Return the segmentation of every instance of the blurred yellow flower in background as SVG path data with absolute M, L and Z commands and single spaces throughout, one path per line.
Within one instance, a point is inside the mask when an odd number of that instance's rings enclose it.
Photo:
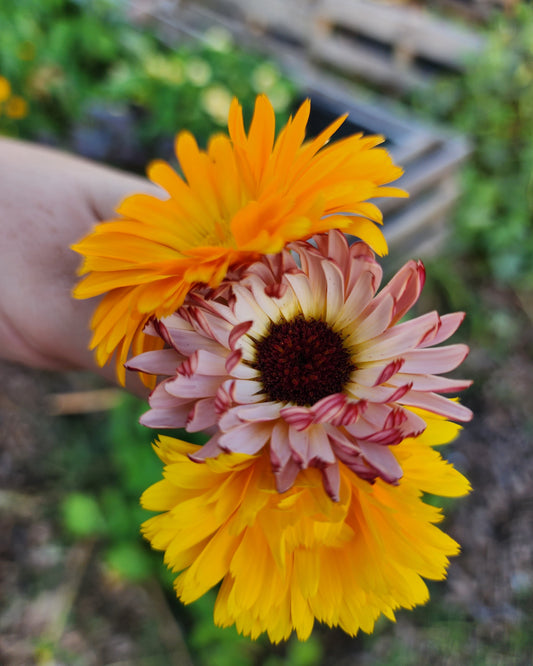
M 163 55 L 155 55 L 146 58 L 144 65 L 145 70 L 148 75 L 155 79 L 164 81 L 170 84 L 179 84 L 183 82 L 184 78 L 184 68 L 183 63 L 175 58 L 171 59 Z
M 9 118 L 18 120 L 23 118 L 27 116 L 28 112 L 28 105 L 25 99 L 19 96 L 12 96 L 6 101 L 5 106 L 5 113 Z
M 11 93 L 11 86 L 9 81 L 4 77 L 0 75 L 0 103 L 4 102 L 10 97 Z
M 222 125 L 224 124 L 228 116 L 232 100 L 232 96 L 229 90 L 225 87 L 216 83 L 203 91 L 201 99 L 203 109 L 217 122 Z
M 8 79 L 0 75 L 0 116 L 3 115 L 12 120 L 19 120 L 25 118 L 28 114 L 28 104 L 26 100 L 20 96 L 12 94 L 12 87 Z
M 212 26 L 204 32 L 203 39 L 212 50 L 221 53 L 226 53 L 230 51 L 233 46 L 234 42 L 231 32 L 222 26 Z
M 189 81 L 195 86 L 202 87 L 208 84 L 212 77 L 212 69 L 208 62 L 198 57 L 192 57 L 185 63 L 185 74 Z

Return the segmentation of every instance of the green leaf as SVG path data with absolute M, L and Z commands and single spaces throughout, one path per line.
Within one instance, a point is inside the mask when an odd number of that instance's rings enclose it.
M 131 581 L 138 582 L 146 579 L 152 575 L 152 562 L 147 552 L 142 548 L 140 544 L 133 542 L 122 542 L 110 547 L 105 556 L 105 562 L 110 569 L 121 577 Z
M 89 537 L 101 534 L 105 532 L 106 526 L 105 520 L 95 499 L 89 495 L 81 493 L 70 493 L 63 501 L 61 508 L 62 518 L 64 526 L 71 534 L 77 538 Z

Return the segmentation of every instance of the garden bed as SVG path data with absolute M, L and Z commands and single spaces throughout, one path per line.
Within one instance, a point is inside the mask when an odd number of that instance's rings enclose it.
M 223 663 L 254 664 L 272 663 L 280 666 L 298 663 L 288 656 L 295 645 L 272 648 L 243 639 L 238 643 L 232 632 L 208 633 L 209 616 L 198 626 L 198 617 L 185 611 L 152 575 L 140 581 L 129 579 L 109 565 L 109 536 L 97 536 L 75 541 L 66 529 L 62 512 L 65 497 L 77 487 L 98 498 L 103 483 L 122 483 L 108 452 L 99 445 L 102 433 L 109 429 L 109 412 L 75 416 L 52 416 L 49 407 L 51 394 L 97 388 L 99 382 L 85 376 L 41 373 L 2 363 L 0 371 L 4 380 L 0 389 L 0 420 L 2 427 L 0 491 L 0 583 L 2 603 L 0 609 L 0 662 L 5 666 L 24 666 L 39 663 L 81 665 L 128 664 L 218 666 Z M 447 508 L 447 529 L 462 545 L 463 553 L 452 561 L 448 582 L 432 586 L 432 599 L 426 607 L 413 612 L 400 611 L 397 623 L 381 622 L 372 637 L 349 638 L 340 631 L 318 627 L 314 634 L 315 657 L 304 663 L 320 666 L 349 666 L 356 659 L 358 664 L 446 665 L 455 663 L 529 665 L 532 646 L 528 618 L 533 610 L 533 504 L 531 493 L 533 478 L 533 453 L 531 449 L 530 378 L 533 372 L 531 342 L 524 333 L 517 339 L 501 365 L 485 350 L 475 346 L 463 374 L 476 377 L 476 385 L 464 399 L 475 410 L 475 418 L 445 453 L 472 481 L 474 493 Z M 75 465 L 58 464 L 69 459 L 69 450 L 83 451 L 78 442 L 82 430 L 86 439 L 85 457 Z M 497 298 L 508 302 L 509 296 L 486 285 L 482 301 L 489 306 Z M 207 643 L 190 643 L 202 625 Z M 233 661 L 220 661 L 226 653 Z

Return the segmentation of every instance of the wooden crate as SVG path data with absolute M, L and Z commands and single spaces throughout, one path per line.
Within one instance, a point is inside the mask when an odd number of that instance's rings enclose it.
M 131 0 L 136 7 L 140 7 L 160 21 L 162 27 L 178 28 L 189 34 L 199 34 L 204 27 L 214 23 L 225 26 L 241 44 L 255 46 L 283 60 L 292 58 L 311 59 L 319 65 L 337 69 L 354 78 L 400 92 L 427 85 L 438 73 L 461 71 L 466 58 L 484 49 L 485 40 L 479 32 L 433 14 L 423 7 L 406 2 L 378 0 L 180 0 Z
M 280 44 L 301 49 L 302 53 L 307 49 L 314 9 L 318 0 L 129 0 L 133 20 L 155 19 L 161 26 L 163 30 L 174 28 L 184 34 L 192 34 L 214 24 L 227 28 L 240 42 L 244 41 L 245 45 L 252 44 L 260 36 L 263 47 L 272 48 L 274 44 Z
M 360 79 L 369 80 L 377 85 L 401 91 L 427 85 L 437 73 L 460 71 L 467 57 L 480 52 L 484 45 L 484 40 L 479 34 L 442 18 L 434 16 L 422 8 L 398 3 L 377 2 L 373 0 L 320 0 L 315 9 L 309 51 L 315 61 L 338 69 Z
M 270 56 L 276 55 L 286 72 L 298 85 L 302 91 L 302 97 L 311 97 L 312 108 L 308 131 L 310 136 L 316 135 L 324 126 L 346 112 L 350 115 L 339 134 L 361 131 L 372 134 L 382 134 L 387 138 L 386 146 L 396 162 L 406 170 L 399 184 L 410 193 L 409 199 L 384 199 L 377 202 L 385 216 L 384 232 L 390 246 L 390 258 L 386 261 L 391 269 L 409 257 L 424 258 L 438 252 L 447 234 L 449 216 L 459 194 L 457 175 L 461 163 L 468 156 L 469 148 L 465 139 L 428 126 L 407 112 L 392 108 L 385 98 L 374 96 L 373 101 L 364 101 L 368 94 L 344 79 L 336 78 L 313 63 L 299 49 L 274 47 L 271 40 L 264 39 L 260 44 Z M 193 8 L 187 2 L 174 17 L 166 15 L 160 24 L 169 43 L 178 42 L 184 34 L 193 34 L 199 29 L 213 23 L 220 24 L 213 14 Z M 259 45 L 255 33 L 246 31 L 240 23 L 239 30 L 245 30 L 240 39 L 241 43 Z M 233 25 L 228 14 L 223 24 L 227 27 Z M 235 6 L 240 0 L 230 0 Z M 358 0 L 348 0 L 355 5 Z
M 523 0 L 431 0 L 432 7 L 438 11 L 443 12 L 450 16 L 455 16 L 470 22 L 481 23 L 487 23 L 493 17 L 496 12 L 511 11 Z M 412 4 L 420 4 L 416 0 Z
M 404 175 L 395 184 L 409 191 L 409 199 L 383 198 L 376 202 L 384 214 L 384 233 L 389 245 L 390 255 L 384 262 L 391 271 L 409 258 L 428 258 L 437 254 L 442 247 L 449 233 L 449 220 L 460 193 L 458 178 L 459 168 L 470 153 L 468 141 L 462 136 L 429 126 L 407 113 L 387 107 L 385 100 L 376 97 L 373 101 L 364 101 L 337 81 L 318 73 L 311 77 L 308 69 L 307 76 L 300 73 L 300 81 L 304 81 L 304 96 L 311 98 L 312 108 L 309 126 L 310 134 L 314 135 L 335 118 L 348 111 L 349 116 L 342 129 L 347 135 L 361 130 L 370 134 L 383 134 L 386 139 L 385 145 L 396 163 L 404 167 Z
M 226 16 L 231 15 L 243 22 L 252 32 L 269 35 L 273 39 L 304 47 L 307 43 L 311 29 L 311 25 L 317 0 L 204 0 L 213 10 Z

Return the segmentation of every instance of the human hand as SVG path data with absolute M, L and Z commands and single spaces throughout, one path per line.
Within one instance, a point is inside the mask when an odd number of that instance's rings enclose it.
M 89 322 L 97 300 L 78 301 L 71 298 L 71 291 L 77 279 L 76 270 L 81 258 L 69 248 L 90 230 L 97 221 L 113 218 L 113 210 L 122 198 L 135 192 L 158 192 L 147 180 L 106 167 L 49 148 L 4 138 L 0 138 L 0 316 L 0 357 L 34 367 L 51 370 L 90 369 L 115 382 L 114 363 L 99 369 L 88 347 L 90 337 Z M 127 388 L 136 392 L 145 392 L 137 378 L 131 377 Z

